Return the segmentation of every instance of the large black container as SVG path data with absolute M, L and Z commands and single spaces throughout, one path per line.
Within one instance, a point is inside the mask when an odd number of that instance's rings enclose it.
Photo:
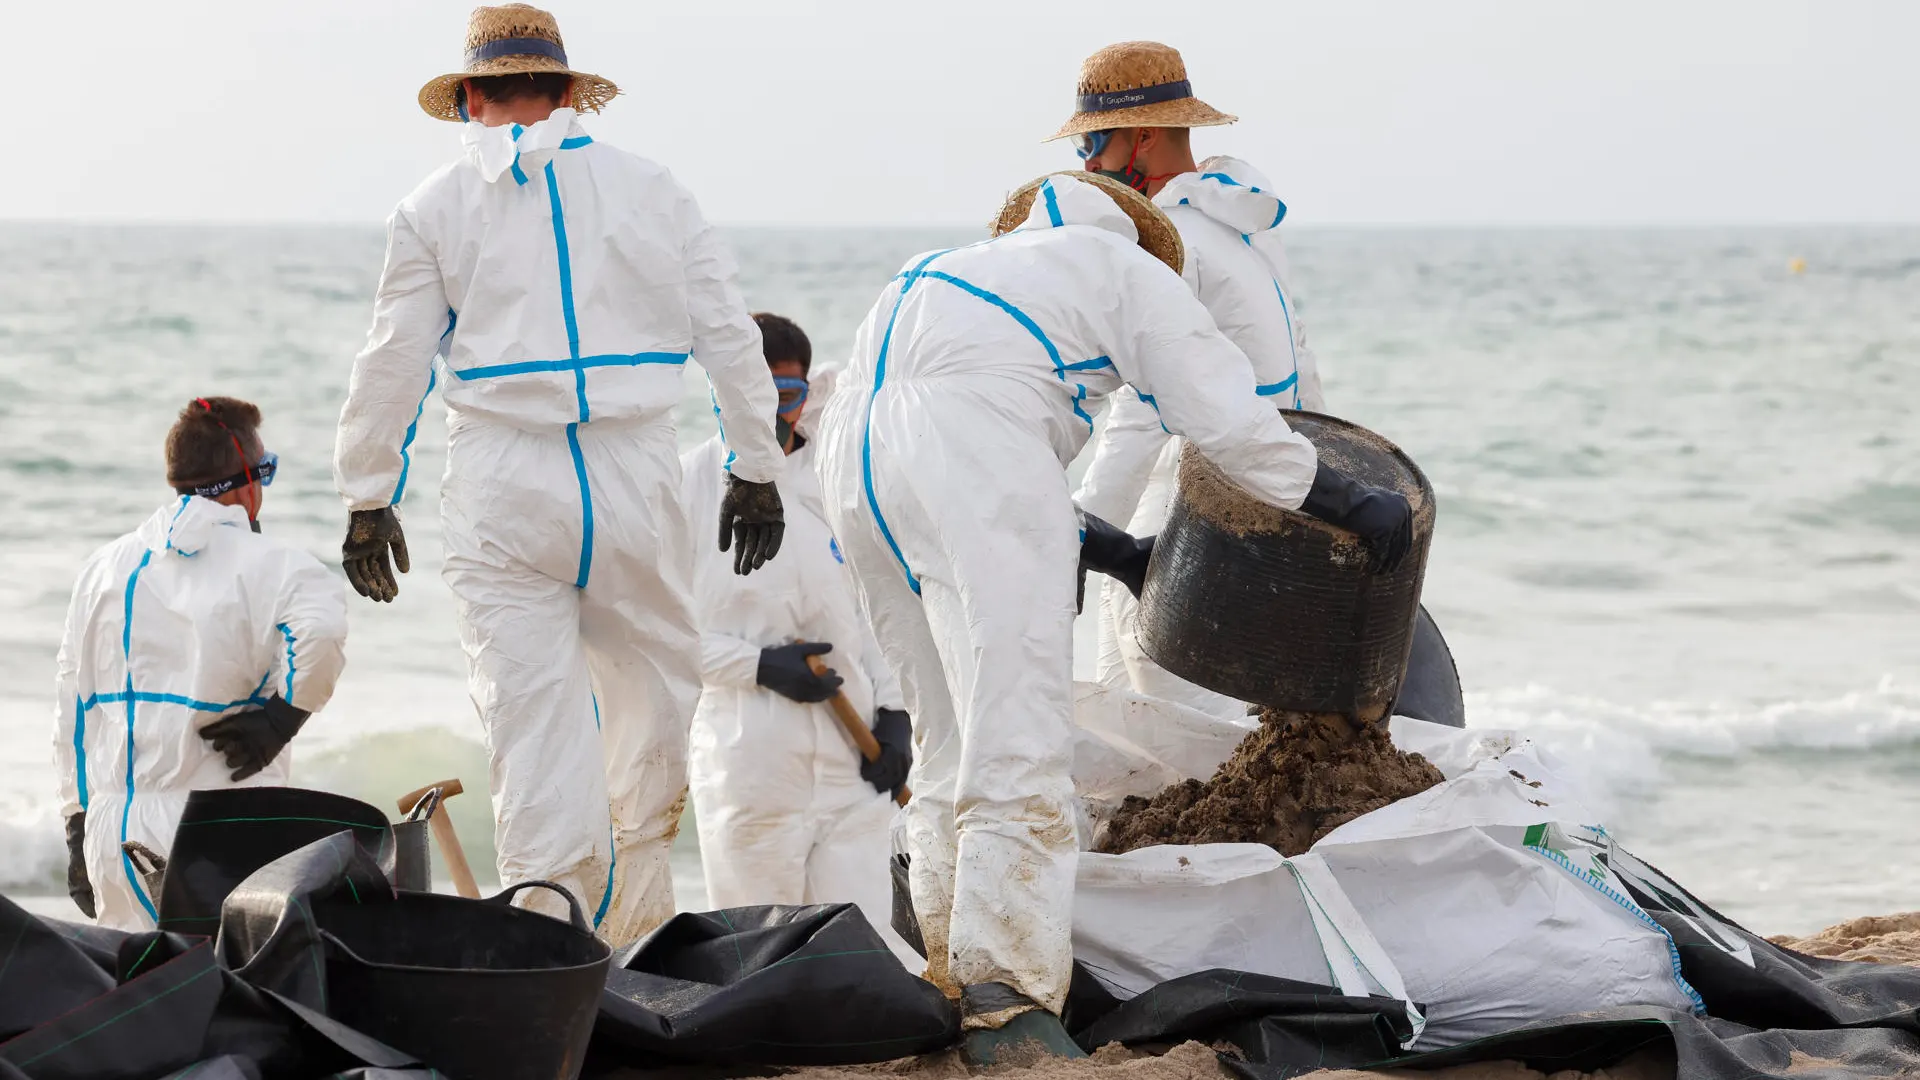
M 355 842 L 385 865 L 393 856 L 393 833 L 385 814 L 368 804 L 333 793 L 281 787 L 240 787 L 191 791 L 172 842 L 158 906 L 160 930 L 195 935 L 212 935 L 218 928 L 224 901 L 230 892 L 259 869 L 318 840 L 344 830 L 352 831 Z
M 326 965 L 328 1013 L 335 1019 L 416 1057 L 454 1080 L 573 1080 L 581 1071 L 611 959 L 610 949 L 594 936 L 572 895 L 548 883 L 529 881 L 482 902 L 430 893 L 399 892 L 392 904 L 331 904 L 315 912 L 330 949 Z M 571 924 L 510 906 L 511 897 L 526 887 L 547 887 L 569 898 Z
M 1402 492 L 1414 508 L 1414 548 L 1395 571 L 1383 574 L 1369 573 L 1367 553 L 1358 536 L 1304 515 L 1259 503 L 1189 445 L 1180 457 L 1178 494 L 1156 544 L 1142 596 L 1139 635 L 1144 653 L 1170 672 L 1218 692 L 1285 711 L 1342 713 L 1367 722 L 1385 718 L 1404 676 L 1435 515 L 1433 491 L 1416 465 L 1398 448 L 1371 431 L 1330 416 L 1289 410 L 1286 422 L 1314 444 L 1321 460 L 1361 482 Z

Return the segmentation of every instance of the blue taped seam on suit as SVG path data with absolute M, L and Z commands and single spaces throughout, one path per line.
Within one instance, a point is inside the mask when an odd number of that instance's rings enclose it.
M 583 517 L 582 543 L 578 571 L 575 583 L 577 588 L 585 588 L 589 579 L 593 552 L 594 518 L 588 478 L 578 435 L 579 424 L 569 424 L 566 430 L 569 447 L 579 485 Z
M 1293 369 L 1293 373 L 1289 380 L 1277 385 L 1282 388 L 1290 384 L 1294 386 L 1294 391 L 1292 408 L 1301 409 L 1297 385 L 1299 370 L 1294 330 L 1291 320 L 1290 309 L 1283 291 L 1277 278 L 1271 279 L 1282 308 Z M 1252 245 L 1250 235 L 1242 234 L 1243 241 L 1250 249 Z M 1283 216 L 1285 209 L 1284 205 L 1280 208 Z M 1276 216 L 1275 225 L 1280 220 Z
M 903 276 L 903 282 L 890 315 L 876 359 L 874 382 L 866 408 L 861 454 L 864 487 L 869 509 L 883 537 L 903 571 L 911 589 L 916 596 L 921 595 L 921 586 L 893 535 L 878 505 L 873 480 L 871 457 L 871 426 L 874 403 L 884 382 L 891 339 L 899 311 L 907 294 L 929 264 L 952 249 L 948 249 L 927 256 Z
M 76 757 L 76 771 L 78 802 L 83 812 L 88 808 L 89 798 L 85 745 L 85 710 L 80 699 L 76 694 L 75 703 L 75 726 L 73 740 Z
M 570 255 L 564 219 L 564 213 L 553 165 L 549 161 L 544 170 L 548 191 L 558 264 L 562 306 L 569 347 L 569 361 L 575 376 L 579 421 L 567 427 L 568 442 L 579 485 L 582 514 L 582 543 L 575 585 L 579 588 L 586 588 L 590 575 L 593 547 L 593 510 L 589 483 L 578 435 L 579 424 L 588 422 L 590 415 L 585 380 L 585 370 L 581 363 L 579 339 L 573 294 Z
M 1041 189 L 1051 225 L 1055 227 L 1061 227 L 1065 224 L 1059 208 L 1056 193 L 1050 179 L 1042 181 Z
M 607 879 L 602 899 L 593 917 L 593 926 L 597 929 L 601 924 L 609 908 L 613 891 L 615 868 L 615 848 L 613 826 L 610 817 L 608 834 L 609 840 L 609 855 Z M 590 691 L 590 698 L 593 708 L 596 731 L 601 729 L 601 717 L 596 693 Z
M 280 623 L 275 626 L 282 634 L 285 642 L 287 666 L 286 682 L 286 690 L 283 700 L 291 704 L 293 700 L 296 665 L 295 658 L 295 636 L 287 623 Z
M 583 369 L 603 367 L 628 367 L 655 364 L 682 365 L 690 358 L 689 353 L 657 352 L 645 352 L 633 354 L 604 354 L 578 358 L 526 361 L 453 370 L 454 376 L 464 381 L 536 373 L 577 372 Z
M 157 908 L 147 896 L 129 855 L 124 850 L 129 827 L 131 808 L 135 792 L 134 768 L 135 760 L 134 736 L 136 723 L 136 706 L 131 659 L 131 630 L 135 591 L 140 574 L 149 564 L 152 553 L 150 549 L 143 553 L 139 563 L 129 575 L 124 598 L 123 627 L 123 660 L 126 670 L 126 800 L 123 806 L 120 834 L 123 870 L 134 895 L 152 919 L 158 922 Z
M 410 470 L 410 448 L 417 436 L 418 427 L 424 412 L 424 407 L 437 382 L 437 369 L 429 361 L 429 382 L 416 408 L 415 416 L 406 430 L 401 449 L 402 467 L 394 492 L 390 500 L 390 505 L 398 506 L 402 500 Z
M 177 525 L 178 521 L 191 501 L 192 495 L 181 495 L 179 504 L 169 524 L 165 544 L 165 548 L 169 551 L 173 550 L 172 537 L 173 530 Z
M 192 710 L 219 713 L 238 707 L 263 705 L 265 701 L 258 693 L 271 673 L 263 678 L 261 685 L 251 697 L 231 702 L 208 702 L 174 694 L 146 691 L 133 692 L 130 699 L 141 703 L 178 705 Z M 82 715 L 104 705 L 121 704 L 130 700 L 127 692 L 96 693 L 84 699 L 76 699 L 78 710 Z

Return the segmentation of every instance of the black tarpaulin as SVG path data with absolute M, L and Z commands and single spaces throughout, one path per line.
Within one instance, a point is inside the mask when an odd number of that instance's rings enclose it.
M 918 1054 L 949 1046 L 958 1035 L 958 1014 L 938 989 L 908 972 L 852 904 L 756 907 L 677 916 L 645 939 L 610 973 L 594 1035 L 595 1061 L 641 1067 L 685 1063 L 799 1065 L 867 1063 Z

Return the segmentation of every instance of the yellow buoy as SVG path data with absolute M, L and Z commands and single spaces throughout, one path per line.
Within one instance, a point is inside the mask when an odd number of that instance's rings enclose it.
M 1806 268 L 1806 262 L 1804 258 L 1797 256 L 1790 258 L 1788 265 L 1790 272 L 1797 274 L 1803 273 Z

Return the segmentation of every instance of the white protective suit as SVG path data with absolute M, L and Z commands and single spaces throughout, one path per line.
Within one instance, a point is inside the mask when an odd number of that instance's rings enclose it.
M 812 460 L 815 448 L 808 443 L 790 455 L 781 489 L 787 525 L 780 556 L 747 578 L 734 574 L 731 557 L 714 549 L 695 552 L 695 589 L 705 683 L 691 733 L 691 788 L 709 903 L 716 908 L 854 902 L 904 961 L 918 968 L 919 957 L 891 930 L 890 828 L 896 805 L 860 776 L 860 753 L 827 704 L 800 704 L 757 684 L 761 648 L 801 641 L 832 643 L 834 650 L 822 658 L 846 681 L 841 691 L 869 724 L 877 708 L 905 709 L 900 690 L 859 607 L 853 580 L 825 520 Z M 702 523 L 717 516 L 725 448 L 717 437 L 682 456 L 683 486 L 696 542 L 707 535 Z
M 1278 229 L 1286 210 L 1263 175 L 1236 158 L 1216 157 L 1168 181 L 1154 200 L 1178 228 L 1187 252 L 1182 276 L 1222 330 L 1252 361 L 1260 395 L 1279 407 L 1325 411 L 1316 357 L 1309 349 L 1288 282 L 1287 262 Z M 1182 441 L 1164 430 L 1154 409 L 1126 391 L 1116 395 L 1076 499 L 1085 510 L 1141 537 L 1157 534 L 1165 524 L 1177 486 L 1177 464 Z M 1245 704 L 1172 675 L 1144 656 L 1137 638 L 1138 602 L 1123 586 L 1109 579 L 1100 590 L 1099 649 L 1094 678 L 1235 721 L 1245 715 Z
M 464 126 L 465 157 L 436 171 L 395 210 L 368 343 L 356 360 L 338 435 L 336 479 L 350 510 L 395 506 L 404 492 L 411 444 L 441 353 L 448 376 L 449 447 L 441 510 L 447 548 L 444 575 L 457 601 L 472 696 L 488 737 L 499 874 L 504 885 L 542 878 L 570 887 L 609 942 L 628 944 L 674 912 L 668 854 L 684 801 L 687 728 L 700 690 L 699 648 L 691 609 L 674 415 L 688 358 L 707 369 L 736 475 L 752 483 L 777 480 L 783 466 L 770 421 L 777 400 L 756 329 L 734 283 L 735 265 L 687 193 L 661 166 L 590 139 L 567 108 L 528 128 Z M 562 917 L 565 909 L 547 890 L 527 890 L 526 905 Z
M 1080 533 L 1065 470 L 1089 436 L 1097 401 L 1129 382 L 1175 432 L 1184 433 L 1243 487 L 1278 506 L 1298 507 L 1311 485 L 1316 455 L 1255 392 L 1252 369 L 1175 275 L 1137 245 L 1134 225 L 1105 193 L 1085 182 L 1048 179 L 1026 223 L 999 239 L 917 258 L 885 289 L 858 334 L 850 366 L 822 424 L 821 467 L 830 522 L 856 574 L 875 633 L 900 679 L 916 728 L 916 762 L 907 821 L 914 906 L 929 949 L 929 977 L 946 984 L 1004 983 L 1058 1013 L 1069 982 L 1071 898 L 1076 852 L 1072 781 L 1072 629 Z M 970 1017 L 974 1026 L 996 1026 L 997 1017 Z
M 106 545 L 87 560 L 74 587 L 57 664 L 54 751 L 59 776 L 62 819 L 86 810 L 85 860 L 101 926 L 146 931 L 156 927 L 158 897 L 150 895 L 120 845 L 133 840 L 166 855 L 191 790 L 286 785 L 292 748 L 284 749 L 264 770 L 236 785 L 224 757 L 197 733 L 209 723 L 277 697 L 312 713 L 326 705 L 343 666 L 347 618 L 342 582 L 309 553 L 250 530 L 246 509 L 182 495 L 155 512 L 138 530 Z

